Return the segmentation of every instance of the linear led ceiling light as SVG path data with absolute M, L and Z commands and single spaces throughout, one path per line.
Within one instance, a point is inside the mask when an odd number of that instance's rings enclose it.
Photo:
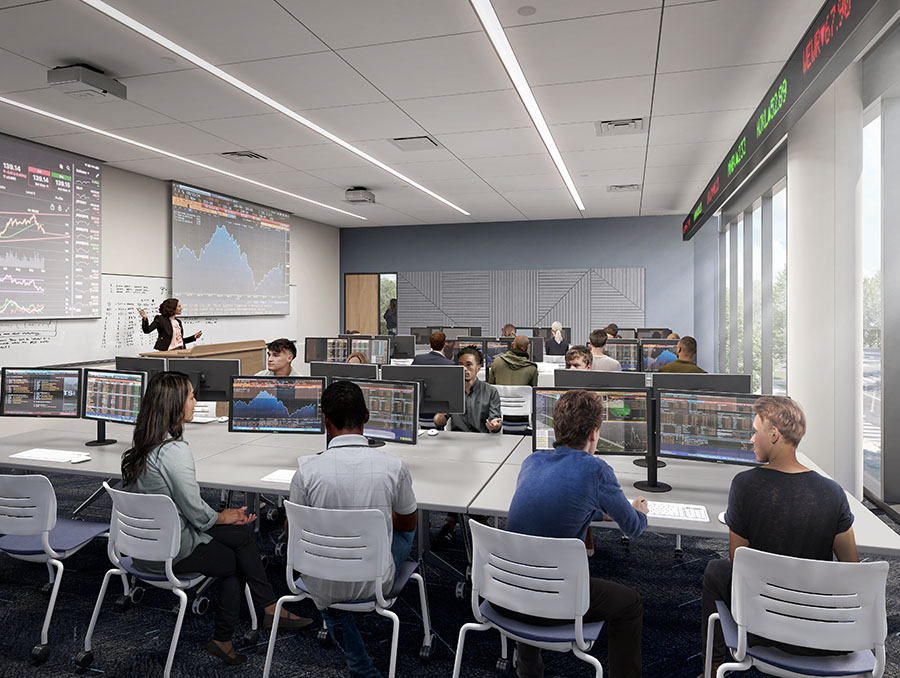
M 106 3 L 101 0 L 80 0 L 84 3 L 199 67 L 207 72 L 249 95 L 264 104 L 312 130 L 360 157 L 466 216 L 471 216 L 470 213 L 422 185 L 380 161 L 332 133 L 300 115 L 291 109 L 210 63 L 188 50 Z
M 305 197 L 280 188 L 263 183 L 180 155 L 104 130 L 16 101 L 0 96 L 0 102 L 27 111 L 113 139 L 198 167 L 269 190 L 348 216 L 363 220 L 367 218 Z
M 490 0 L 469 0 L 532 120 L 575 203 L 579 210 L 584 211 L 585 207 L 581 199 L 527 81 L 492 5 Z

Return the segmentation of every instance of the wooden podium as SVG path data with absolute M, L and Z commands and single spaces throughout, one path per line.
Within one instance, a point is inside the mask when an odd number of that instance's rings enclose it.
M 180 358 L 211 359 L 239 359 L 241 363 L 241 375 L 252 375 L 266 368 L 266 342 L 262 340 L 196 345 L 192 348 L 179 349 L 167 351 L 158 351 L 139 353 L 143 357 Z M 227 413 L 227 404 L 221 403 L 217 405 L 217 413 L 220 417 Z

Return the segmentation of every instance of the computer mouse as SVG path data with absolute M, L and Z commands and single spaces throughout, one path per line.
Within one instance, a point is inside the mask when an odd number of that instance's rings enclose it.
M 718 514 L 718 520 L 723 524 L 727 524 L 725 518 L 726 513 L 727 512 L 723 511 Z
M 218 423 L 219 422 L 226 422 L 228 421 L 228 417 L 226 416 L 221 416 L 217 418 Z
M 436 429 L 432 428 L 427 430 L 427 435 L 432 436 L 437 436 L 440 432 Z

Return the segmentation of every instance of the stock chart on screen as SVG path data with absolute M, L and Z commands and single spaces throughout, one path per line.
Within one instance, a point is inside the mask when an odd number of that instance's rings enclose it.
M 0 319 L 16 319 L 98 317 L 100 312 L 101 169 L 99 163 L 86 158 L 0 134 Z
M 179 183 L 172 183 L 173 292 L 180 300 L 188 316 L 211 315 L 231 316 L 246 315 L 276 315 L 289 313 L 289 217 L 287 213 Z
M 233 392 L 230 410 L 230 431 L 242 431 L 316 433 L 324 432 L 320 402 L 324 380 L 319 378 L 263 377 L 234 377 L 232 381 Z

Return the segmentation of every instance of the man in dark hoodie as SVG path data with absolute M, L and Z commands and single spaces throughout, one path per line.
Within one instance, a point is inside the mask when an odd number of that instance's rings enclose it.
M 489 383 L 499 385 L 529 385 L 536 388 L 538 384 L 538 366 L 527 357 L 530 344 L 529 337 L 518 335 L 514 338 L 510 349 L 505 353 L 496 357 L 490 369 Z

